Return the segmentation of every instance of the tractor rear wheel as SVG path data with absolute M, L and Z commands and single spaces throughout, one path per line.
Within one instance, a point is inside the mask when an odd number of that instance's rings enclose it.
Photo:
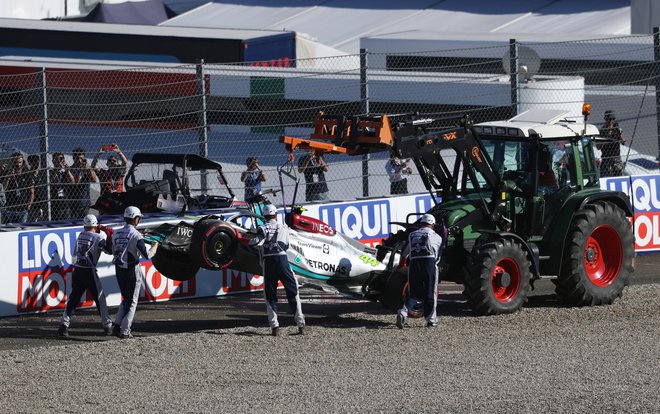
M 575 214 L 567 237 L 561 273 L 555 282 L 557 294 L 567 303 L 577 306 L 610 304 L 622 294 L 624 287 L 628 285 L 629 276 L 633 271 L 633 261 L 635 253 L 632 226 L 622 210 L 611 202 L 599 202 L 585 206 Z
M 527 295 L 530 289 L 530 281 L 532 274 L 530 269 L 531 265 L 527 254 L 519 243 L 509 239 L 497 239 L 477 245 L 465 270 L 464 280 L 465 294 L 473 311 L 480 315 L 490 315 L 512 313 L 520 309 L 527 300 Z

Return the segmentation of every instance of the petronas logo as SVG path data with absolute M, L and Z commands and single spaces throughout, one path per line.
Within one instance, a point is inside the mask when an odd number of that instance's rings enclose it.
M 302 261 L 302 259 L 300 255 L 296 255 L 295 260 L 294 258 L 294 262 L 297 264 L 300 264 Z

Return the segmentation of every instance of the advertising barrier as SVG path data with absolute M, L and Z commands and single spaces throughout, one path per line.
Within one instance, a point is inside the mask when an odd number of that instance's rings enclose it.
M 635 250 L 639 253 L 655 252 L 660 250 L 660 189 L 658 184 L 660 183 L 660 175 L 643 175 L 645 176 L 621 177 L 615 177 L 605 178 L 601 180 L 601 188 L 611 190 L 620 191 L 625 193 L 630 197 L 630 201 L 634 211 L 633 223 L 636 242 L 635 243 Z
M 26 230 L 0 233 L 0 248 L 3 253 L 5 270 L 0 283 L 0 316 L 58 310 L 65 308 L 67 296 L 71 290 L 71 258 L 76 237 L 82 231 L 81 227 Z M 433 202 L 429 194 L 413 195 L 322 204 L 308 205 L 304 214 L 321 220 L 337 230 L 365 244 L 373 246 L 399 228 L 390 222 L 405 222 L 409 213 L 422 214 L 432 207 Z M 140 296 L 140 302 L 164 301 L 173 299 L 205 297 L 248 292 L 262 289 L 263 277 L 229 269 L 218 271 L 200 270 L 195 278 L 185 281 L 174 281 L 161 275 L 149 260 L 142 260 L 141 264 L 145 279 Z M 603 178 L 600 187 L 624 192 L 629 195 L 635 212 L 633 220 L 636 237 L 636 250 L 640 253 L 660 251 L 660 208 L 659 189 L 660 175 Z M 121 300 L 110 256 L 103 254 L 99 262 L 98 273 L 106 293 L 108 306 L 117 306 Z M 81 300 L 81 307 L 94 306 L 91 297 L 87 296 Z M 279 219 L 282 220 L 283 211 L 279 210 Z

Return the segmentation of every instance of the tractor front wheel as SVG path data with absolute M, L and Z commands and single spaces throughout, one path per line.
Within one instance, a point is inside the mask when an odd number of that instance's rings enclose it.
M 480 315 L 490 315 L 512 313 L 520 309 L 527 300 L 527 295 L 530 289 L 531 269 L 531 264 L 526 253 L 520 244 L 510 239 L 497 239 L 476 246 L 471 259 L 465 270 L 464 280 L 465 294 L 473 311 Z
M 611 304 L 616 298 L 621 296 L 624 288 L 628 283 L 629 275 L 633 272 L 634 238 L 631 225 L 622 210 L 610 202 L 600 202 L 585 206 L 575 214 L 568 235 L 564 255 L 561 274 L 555 282 L 557 294 L 567 303 L 577 306 Z

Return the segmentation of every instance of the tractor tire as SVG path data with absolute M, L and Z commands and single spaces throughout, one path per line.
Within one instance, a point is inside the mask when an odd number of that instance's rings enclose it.
M 385 283 L 385 287 L 382 295 L 380 301 L 383 306 L 388 309 L 395 312 L 402 308 L 404 300 L 407 295 L 406 289 L 407 285 L 407 275 L 408 267 L 402 267 L 395 270 L 389 277 Z
M 511 313 L 518 311 L 527 300 L 527 295 L 530 289 L 530 281 L 532 276 L 531 263 L 526 252 L 520 244 L 510 239 L 495 239 L 476 245 L 464 273 L 464 293 L 473 311 L 480 315 L 491 315 Z
M 621 209 L 610 202 L 598 202 L 587 206 L 575 213 L 567 238 L 560 275 L 555 281 L 557 294 L 568 304 L 576 306 L 611 304 L 614 300 L 622 295 L 624 287 L 628 285 L 630 275 L 633 271 L 634 249 L 634 238 L 631 224 Z
M 161 246 L 156 250 L 156 254 L 152 258 L 152 263 L 159 272 L 164 276 L 170 279 L 180 281 L 188 280 L 195 276 L 200 267 L 193 263 L 190 258 L 179 253 L 170 251 Z
M 195 224 L 191 240 L 190 251 L 192 262 L 200 267 L 213 270 L 227 267 L 233 260 L 238 247 L 238 242 L 235 230 L 226 224 L 217 220 L 210 219 L 200 221 Z

